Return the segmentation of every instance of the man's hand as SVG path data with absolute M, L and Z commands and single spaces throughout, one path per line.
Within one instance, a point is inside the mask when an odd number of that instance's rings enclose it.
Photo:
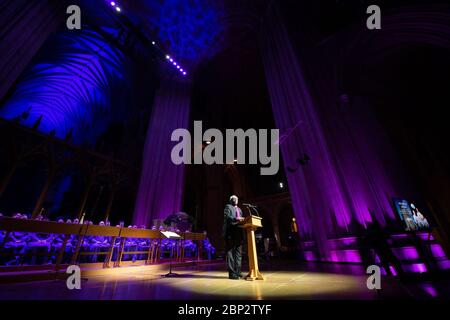
M 244 217 L 240 217 L 236 219 L 239 221 L 243 221 L 244 219 Z

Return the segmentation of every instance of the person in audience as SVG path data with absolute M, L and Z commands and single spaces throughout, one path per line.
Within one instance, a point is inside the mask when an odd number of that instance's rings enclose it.
M 34 265 L 48 263 L 55 263 L 65 238 L 65 234 L 51 234 L 16 232 L 11 232 L 6 240 L 6 232 L 0 231 L 0 244 L 4 242 L 5 253 L 9 253 L 9 258 L 12 256 L 14 259 L 1 259 L 0 264 L 4 263 L 8 265 L 30 264 Z M 195 256 L 197 248 L 196 243 L 190 240 L 186 240 L 182 243 L 172 239 L 148 239 L 144 238 L 138 239 L 130 238 L 125 240 L 125 245 L 124 249 L 125 253 L 131 251 L 148 251 L 151 245 L 155 253 L 165 253 L 175 257 L 176 253 L 181 254 L 181 246 L 184 246 L 185 255 L 189 257 Z M 112 237 L 98 236 L 85 236 L 81 245 L 81 252 L 102 252 L 106 251 L 110 248 Z M 73 252 L 78 242 L 78 234 L 71 234 L 66 244 L 65 251 L 63 257 L 62 263 L 69 263 L 71 259 Z M 147 258 L 147 254 L 124 254 L 123 260 L 131 259 L 134 261 Z M 204 243 L 204 249 L 209 259 L 215 253 L 215 248 L 210 245 L 208 238 Z M 66 219 L 60 218 L 56 220 L 57 223 L 78 224 L 80 223 L 79 219 Z M 97 255 L 90 256 L 80 256 L 80 262 L 97 262 Z M 117 258 L 117 254 L 121 239 L 117 238 L 114 244 L 113 256 L 113 260 Z M 28 219 L 27 214 L 15 213 L 11 218 L 18 219 Z M 128 228 L 142 229 L 146 229 L 146 225 L 129 225 Z M 110 221 L 100 221 L 98 226 L 111 226 Z M 156 227 L 154 224 L 150 230 L 156 230 L 165 231 L 165 226 Z M 178 233 L 181 231 L 172 226 L 167 228 Z M 85 220 L 83 223 L 87 225 L 93 225 L 93 221 Z M 46 221 L 41 215 L 36 219 Z M 163 249 L 162 252 L 158 250 L 160 246 Z M 0 259 L 8 256 L 5 254 Z M 4 216 L 0 212 L 0 217 Z
M 121 242 L 121 238 L 116 238 L 116 240 L 114 244 L 114 246 L 112 258 L 113 261 L 116 261 L 117 259 L 118 254 Z M 120 227 L 120 225 L 117 225 L 117 227 Z
M 133 238 L 127 238 L 125 242 L 124 251 L 124 252 L 131 251 L 137 251 L 137 239 Z M 133 262 L 136 261 L 137 257 L 137 255 L 132 255 L 124 254 L 122 260 L 126 261 L 131 259 Z M 129 225 L 128 228 L 134 228 L 134 226 L 133 225 Z
M 85 236 L 83 239 L 81 247 L 81 252 L 92 252 L 92 246 L 93 236 Z M 89 262 L 93 262 L 93 255 L 83 255 L 81 256 L 80 257 L 80 262 L 86 263 Z
M 91 252 L 105 252 L 109 249 L 110 245 L 110 242 L 107 236 L 94 236 L 92 239 L 90 249 Z M 98 255 L 94 254 L 92 258 L 92 262 L 97 262 L 105 259 L 105 255 Z M 105 226 L 105 222 L 104 221 L 100 221 L 99 226 Z M 101 259 L 98 258 L 100 257 Z
M 148 252 L 151 244 L 150 239 L 140 238 L 135 240 L 137 240 L 137 245 L 138 251 L 144 251 Z M 137 258 L 138 260 L 142 260 L 147 258 L 147 254 L 139 254 Z
M 51 248 L 51 245 L 53 241 L 54 235 L 50 234 L 38 233 L 29 233 L 26 239 L 27 244 L 25 252 L 27 256 L 26 255 L 25 264 L 38 265 L 47 263 L 49 260 L 49 256 Z M 61 218 L 57 223 L 65 223 Z
M 6 235 L 6 231 L 2 230 L 0 230 L 0 249 L 3 246 L 5 237 Z M 0 213 L 0 218 L 4 217 L 2 216 L 4 215 Z M 1 258 L 0 260 L 0 266 L 1 264 Z
M 185 256 L 188 257 L 194 257 L 197 249 L 197 245 L 191 240 L 185 240 L 184 242 L 185 252 Z
M 11 232 L 6 240 L 4 247 L 4 253 L 2 256 L 6 257 L 5 264 L 8 265 L 18 265 L 22 263 L 22 256 L 25 252 L 26 248 L 26 239 L 28 234 L 25 232 Z M 14 218 L 19 219 L 23 219 L 21 213 L 14 214 Z M 12 255 L 13 259 L 9 261 L 8 257 L 11 258 Z
M 168 251 L 168 257 L 170 258 L 172 257 L 173 259 L 175 244 L 175 240 L 171 239 L 163 239 L 162 244 L 162 246 L 167 253 Z
M 152 259 L 156 259 L 156 255 L 158 254 L 159 250 L 159 246 L 160 242 L 159 239 L 150 239 L 149 244 L 151 246 L 152 246 L 153 257 L 149 257 Z M 154 224 L 151 228 L 152 231 L 156 231 L 157 229 L 157 228 Z
M 52 262 L 55 263 L 58 255 L 61 249 L 66 235 L 62 234 L 56 234 L 58 235 L 54 235 L 53 240 L 51 244 L 50 251 L 52 254 L 51 259 L 52 257 Z M 61 263 L 69 263 L 72 255 L 74 245 L 75 240 L 77 236 L 75 235 L 70 235 L 68 241 L 67 241 L 65 249 Z
M 206 256 L 208 260 L 211 260 L 213 257 L 216 251 L 215 246 L 214 248 L 210 242 L 208 237 L 206 237 L 203 241 L 203 246 L 205 253 L 206 251 Z

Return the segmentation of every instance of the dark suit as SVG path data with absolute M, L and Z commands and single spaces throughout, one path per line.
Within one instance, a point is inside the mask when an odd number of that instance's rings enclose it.
M 238 222 L 237 217 L 236 208 L 230 204 L 226 204 L 224 211 L 224 220 L 222 234 L 225 240 L 227 268 L 230 277 L 233 276 L 240 276 L 241 273 L 242 255 L 243 229 L 238 226 L 239 220 Z M 241 209 L 241 216 L 244 216 Z

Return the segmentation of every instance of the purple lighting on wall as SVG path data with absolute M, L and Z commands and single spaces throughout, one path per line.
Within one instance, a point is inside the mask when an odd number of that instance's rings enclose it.
M 280 129 L 280 146 L 295 215 L 298 222 L 300 237 L 314 239 L 319 254 L 323 260 L 330 260 L 331 256 L 329 239 L 339 233 L 351 233 L 353 226 L 357 225 L 364 229 L 375 218 L 383 228 L 388 219 L 396 219 L 391 202 L 393 196 L 409 191 L 397 162 L 393 160 L 395 155 L 376 120 L 365 111 L 369 108 L 365 100 L 358 100 L 351 106 L 345 106 L 352 111 L 344 114 L 336 102 L 339 93 L 331 75 L 323 76 L 327 71 L 326 67 L 313 63 L 307 67 L 303 64 L 302 56 L 292 44 L 280 13 L 274 1 L 270 15 L 266 15 L 263 26 L 262 55 L 265 74 L 276 127 Z M 299 158 L 306 152 L 311 160 L 304 166 L 296 166 Z M 311 92 L 321 92 L 320 98 Z M 342 99 L 343 104 L 348 103 L 350 99 Z
M 410 260 L 419 259 L 419 254 L 416 248 L 411 246 L 409 247 L 393 248 L 393 250 L 398 259 L 405 260 Z
M 431 245 L 431 250 L 433 257 L 437 258 L 441 258 L 446 257 L 446 255 L 442 247 L 438 244 L 435 244 Z
M 424 291 L 432 297 L 437 297 L 439 295 L 435 287 L 430 283 L 425 283 L 418 285 L 421 286 Z
M 287 137 L 280 146 L 286 168 L 297 161 L 299 154 L 307 152 L 313 160 L 308 165 L 308 169 L 287 173 L 288 186 L 291 194 L 294 211 L 298 222 L 300 234 L 305 237 L 311 237 L 315 239 L 319 254 L 325 260 L 330 259 L 330 251 L 327 241 L 327 234 L 333 222 L 331 215 L 335 215 L 339 226 L 344 227 L 350 222 L 351 216 L 345 205 L 345 200 L 339 187 L 337 175 L 332 165 L 332 159 L 328 149 L 328 145 L 302 70 L 278 12 L 267 17 L 264 34 L 264 40 L 262 52 L 267 84 L 269 91 L 276 126 L 283 132 L 295 127 L 299 123 L 303 123 Z
M 414 264 L 409 264 L 403 265 L 403 267 L 404 271 L 408 272 L 417 273 L 423 273 L 427 272 L 427 269 L 424 263 L 416 263 Z
M 331 257 L 330 261 L 335 262 L 359 263 L 363 262 L 362 261 L 361 257 L 358 251 L 359 250 L 333 250 L 335 251 L 331 251 L 330 255 Z

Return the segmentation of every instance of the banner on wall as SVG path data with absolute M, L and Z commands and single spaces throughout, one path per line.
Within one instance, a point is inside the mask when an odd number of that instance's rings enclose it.
M 429 228 L 429 222 L 425 217 L 414 204 L 404 199 L 393 198 L 393 200 L 396 211 L 399 216 L 400 220 L 401 220 L 406 231 L 415 231 L 427 229 Z

